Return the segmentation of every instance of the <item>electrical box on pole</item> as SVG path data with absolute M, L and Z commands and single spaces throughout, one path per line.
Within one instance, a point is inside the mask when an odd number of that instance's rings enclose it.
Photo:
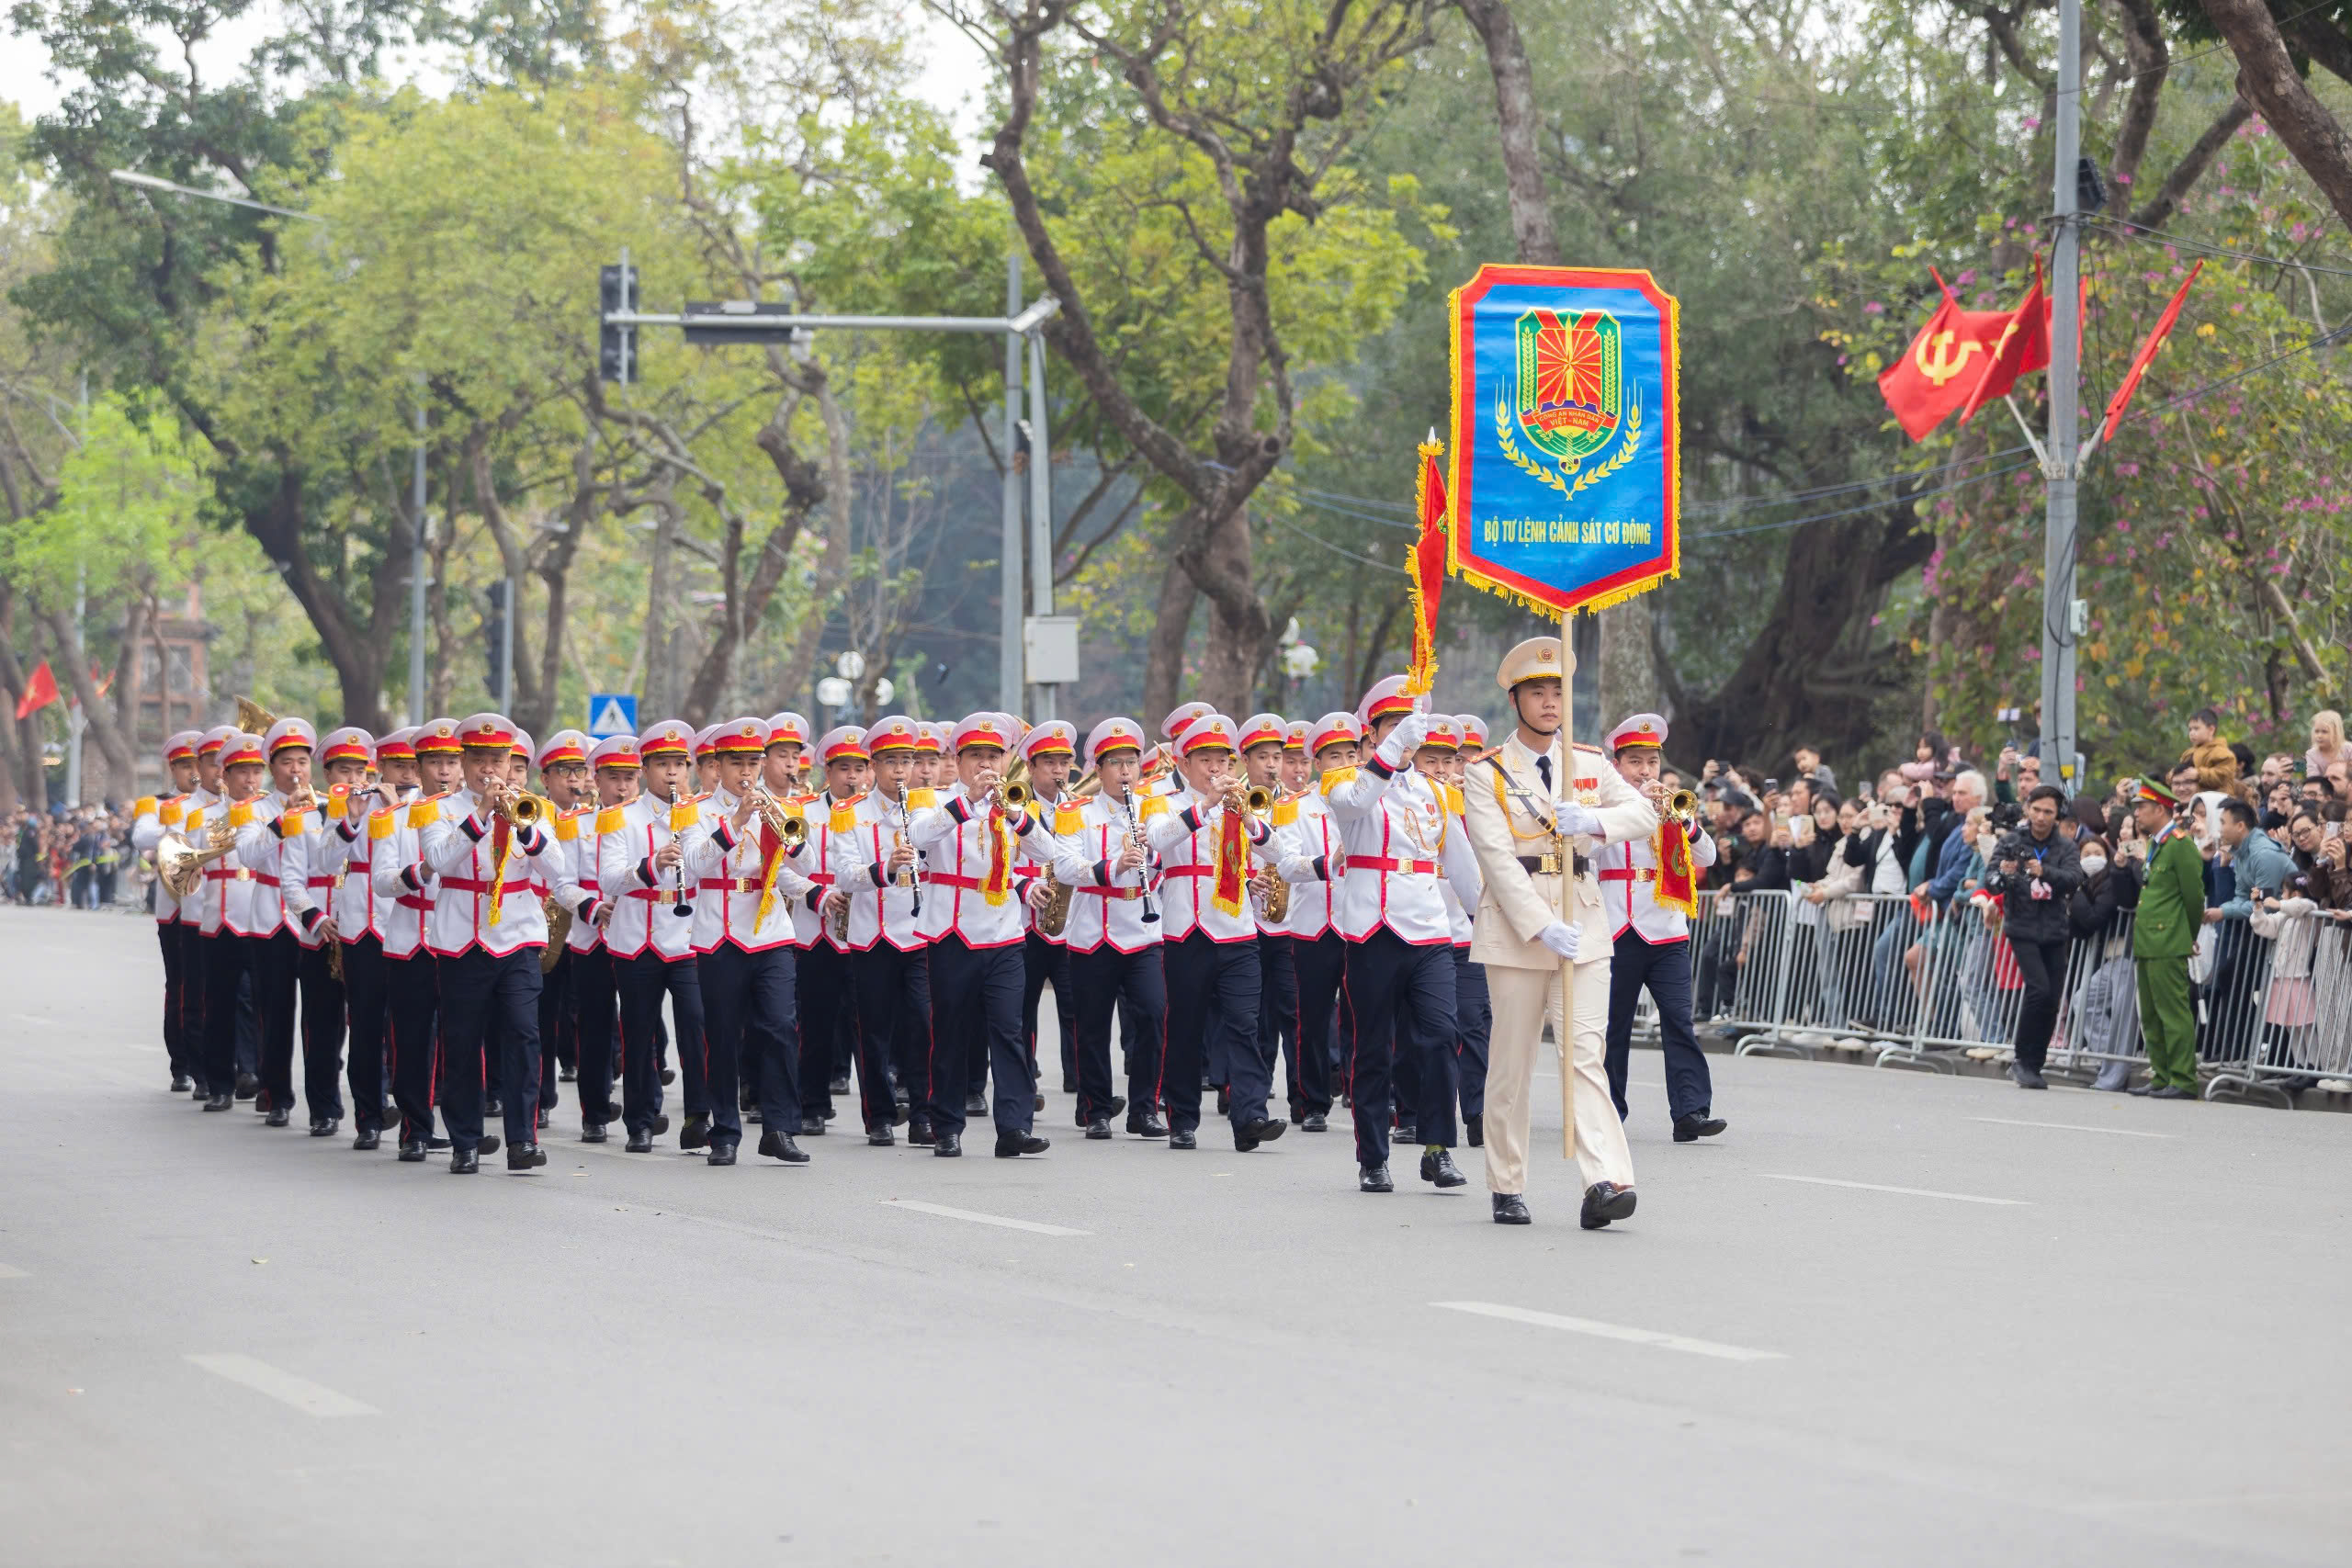
M 600 269 L 599 379 L 625 386 L 635 380 L 634 326 L 616 323 L 613 317 L 636 315 L 639 306 L 637 268 L 625 262 L 619 265 L 606 265 Z

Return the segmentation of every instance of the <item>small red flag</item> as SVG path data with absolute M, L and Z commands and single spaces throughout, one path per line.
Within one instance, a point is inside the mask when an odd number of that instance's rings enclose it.
M 2045 295 L 2040 258 L 2036 256 L 2034 283 L 2016 310 L 2012 312 L 1988 355 L 1981 376 L 1960 413 L 1959 423 L 1965 425 L 1984 402 L 2006 395 L 2023 376 L 2047 367 L 2050 360 L 2051 302 Z
M 1964 311 L 1936 273 L 1945 297 L 1900 360 L 1883 372 L 1877 381 L 1889 408 L 1913 441 L 1921 440 L 1964 403 L 1973 383 L 1967 372 L 1980 367 L 1972 360 L 1989 352 L 2013 317 L 2007 311 Z
M 1416 488 L 1419 531 L 1408 569 L 1409 596 L 1414 615 L 1413 651 L 1404 692 L 1417 696 L 1430 692 L 1438 665 L 1434 649 L 1435 625 L 1447 566 L 1447 496 L 1438 464 L 1442 446 L 1433 440 L 1418 447 L 1420 462 Z
M 49 661 L 44 659 L 32 673 L 26 690 L 17 705 L 16 716 L 19 722 L 59 698 L 60 693 Z
M 2125 377 L 2109 403 L 2102 429 L 2110 436 L 2117 429 L 2148 367 L 2174 327 L 2190 288 L 2202 265 L 2201 260 L 2198 262 L 2166 306 L 2151 333 L 2135 355 Z

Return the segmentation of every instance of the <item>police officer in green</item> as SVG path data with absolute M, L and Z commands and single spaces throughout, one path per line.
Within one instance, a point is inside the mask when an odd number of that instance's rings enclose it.
M 2148 1085 L 2132 1089 L 2132 1094 L 2169 1100 L 2196 1097 L 2196 1025 L 2187 966 L 2204 918 L 2205 888 L 2201 856 L 2176 817 L 2180 802 L 2164 783 L 2147 777 L 2139 783 L 2134 803 L 2135 821 L 2150 847 L 2133 931 L 2133 951 L 2142 1027 L 2151 1075 Z

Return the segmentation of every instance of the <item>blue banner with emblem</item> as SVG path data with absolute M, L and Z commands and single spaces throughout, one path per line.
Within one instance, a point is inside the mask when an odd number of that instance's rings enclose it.
M 1679 305 L 1645 271 L 1489 265 L 1451 297 L 1453 391 L 1447 563 L 1454 575 L 1557 616 L 1618 603 L 1679 572 Z

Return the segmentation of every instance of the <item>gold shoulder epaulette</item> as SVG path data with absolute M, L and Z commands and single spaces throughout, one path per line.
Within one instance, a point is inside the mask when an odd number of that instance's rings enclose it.
M 420 829 L 439 820 L 439 795 L 421 798 L 409 806 L 408 826 L 413 829 Z
M 699 819 L 699 796 L 683 797 L 673 803 L 669 814 L 669 827 L 673 833 L 695 825 Z
M 185 812 L 182 803 L 176 799 L 162 802 L 157 810 L 158 820 L 161 825 L 166 827 L 174 826 L 182 821 Z
M 604 808 L 598 812 L 595 822 L 595 831 L 599 836 L 621 830 L 626 826 L 626 807 L 616 806 Z
M 371 812 L 368 824 L 368 835 L 371 841 L 391 837 L 396 829 L 394 808 L 382 808 Z
M 158 807 L 157 798 L 153 795 L 141 797 L 134 804 L 133 814 L 134 818 L 155 812 Z
M 1357 770 L 1351 766 L 1343 768 L 1326 770 L 1321 778 L 1319 787 L 1321 793 L 1327 797 L 1336 786 L 1353 778 Z
M 1084 827 L 1082 807 L 1069 805 L 1057 807 L 1053 831 L 1058 836 L 1070 836 L 1082 831 Z
M 1142 817 L 1148 818 L 1167 812 L 1169 808 L 1168 796 L 1154 795 L 1144 797 L 1141 812 Z
M 242 828 L 253 824 L 255 815 L 255 808 L 250 801 L 232 803 L 228 819 L 232 828 Z
M 576 840 L 579 829 L 579 815 L 575 813 L 559 814 L 555 821 L 554 831 L 557 840 L 569 842 Z
M 1271 813 L 1272 825 L 1276 827 L 1285 827 L 1295 824 L 1298 816 L 1298 803 L 1294 797 L 1277 801 Z
M 1606 755 L 1602 748 L 1597 744 L 1580 743 L 1575 743 L 1574 750 L 1579 751 L 1588 752 L 1597 756 Z
M 907 790 L 906 795 L 907 810 L 933 809 L 937 804 L 937 794 L 934 789 L 926 787 Z
M 828 821 L 829 831 L 836 833 L 847 833 L 854 830 L 856 818 L 856 801 L 861 795 L 849 801 L 838 803 L 831 808 Z

